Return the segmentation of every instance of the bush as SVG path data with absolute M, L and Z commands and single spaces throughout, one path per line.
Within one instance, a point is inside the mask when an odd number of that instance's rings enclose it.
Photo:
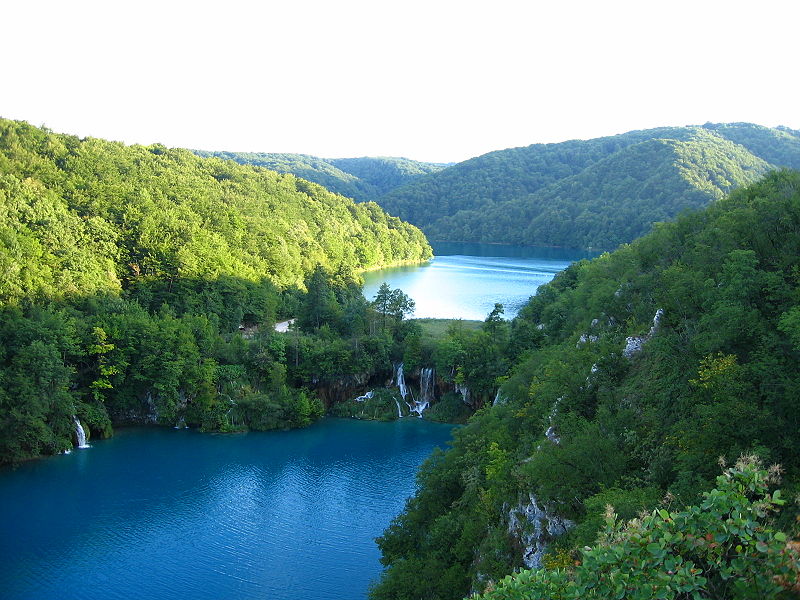
M 783 502 L 779 491 L 769 494 L 768 487 L 776 478 L 776 469 L 764 470 L 756 458 L 745 457 L 717 478 L 717 487 L 704 495 L 703 502 L 678 513 L 658 509 L 647 516 L 621 524 L 610 508 L 607 512 L 605 528 L 597 547 L 582 550 L 582 559 L 571 569 L 525 571 L 505 578 L 479 597 L 483 600 L 621 598 L 641 600 L 661 598 L 759 599 L 781 598 L 796 583 L 800 574 L 800 556 L 795 543 L 787 543 L 787 535 L 768 526 L 768 518 Z

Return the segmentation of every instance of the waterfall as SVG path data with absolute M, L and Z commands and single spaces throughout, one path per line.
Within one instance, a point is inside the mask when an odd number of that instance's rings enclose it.
M 415 399 L 412 392 L 410 403 L 406 402 L 409 408 L 410 413 L 415 413 L 422 419 L 423 413 L 434 399 L 434 385 L 435 381 L 433 368 L 422 368 L 420 374 L 420 396 L 419 400 Z
M 73 415 L 73 420 L 75 424 L 75 428 L 77 441 L 77 447 L 82 449 L 91 447 L 86 442 L 86 437 L 85 432 L 79 420 L 76 415 Z
M 420 419 L 422 418 L 424 410 L 429 407 L 429 402 L 426 400 L 421 400 L 419 401 L 414 401 L 410 408 L 411 412 L 416 413 Z
M 420 380 L 420 393 L 421 397 L 420 401 L 429 403 L 434 400 L 435 391 L 434 388 L 435 382 L 434 373 L 434 369 L 429 367 L 421 369 Z
M 394 400 L 396 404 L 398 412 L 398 418 L 402 418 L 403 417 L 400 404 L 398 400 L 395 398 Z
M 408 394 L 408 389 L 405 383 L 404 376 L 404 370 L 403 372 L 404 363 L 400 362 L 398 365 L 396 371 L 396 375 L 397 385 L 399 389 L 401 397 L 405 402 L 405 399 Z
M 471 407 L 470 396 L 469 388 L 465 385 L 456 383 L 455 386 L 456 392 L 461 394 L 463 402 Z
M 502 404 L 506 402 L 506 398 L 502 393 L 500 388 L 498 388 L 496 395 L 492 404 L 497 405 Z
M 372 398 L 374 394 L 374 392 L 372 389 L 363 395 L 356 397 L 354 400 L 358 402 L 363 402 Z

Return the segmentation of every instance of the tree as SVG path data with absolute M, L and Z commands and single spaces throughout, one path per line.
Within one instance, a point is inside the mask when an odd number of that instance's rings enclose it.
M 413 313 L 415 306 L 415 301 L 399 289 L 392 290 L 388 283 L 384 282 L 381 285 L 372 303 L 373 308 L 382 315 L 382 331 L 385 331 L 387 317 L 393 318 L 397 324 L 406 316 Z

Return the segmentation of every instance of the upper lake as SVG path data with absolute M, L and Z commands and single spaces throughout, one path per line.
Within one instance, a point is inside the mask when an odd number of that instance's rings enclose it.
M 436 445 L 445 448 L 453 426 L 411 419 L 388 423 L 327 419 L 299 431 L 238 434 L 204 434 L 189 430 L 157 429 L 121 429 L 112 439 L 94 442 L 91 448 L 75 450 L 69 455 L 31 461 L 14 470 L 0 469 L 0 596 L 5 600 L 106 600 L 136 598 L 172 600 L 266 599 L 273 600 L 364 600 L 369 585 L 382 571 L 375 542 L 415 489 L 415 471 Z
M 505 318 L 512 318 L 536 291 L 539 286 L 550 281 L 555 275 L 575 261 L 596 256 L 598 254 L 579 250 L 504 245 L 442 242 L 433 244 L 434 258 L 426 264 L 390 268 L 364 273 L 364 296 L 371 301 L 384 281 L 394 289 L 399 288 L 417 303 L 413 318 L 458 318 L 468 320 L 484 320 L 498 302 L 504 304 Z

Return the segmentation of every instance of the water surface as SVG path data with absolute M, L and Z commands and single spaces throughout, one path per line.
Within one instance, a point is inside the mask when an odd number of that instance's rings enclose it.
M 416 302 L 415 318 L 454 318 L 482 320 L 493 310 L 495 303 L 503 303 L 506 318 L 513 318 L 539 286 L 550 281 L 556 274 L 577 260 L 594 257 L 596 253 L 558 248 L 540 248 L 506 245 L 443 242 L 433 244 L 434 257 L 428 264 L 391 268 L 365 273 L 364 296 L 372 301 L 383 281 L 407 294 Z
M 177 599 L 364 600 L 370 581 L 380 575 L 379 552 L 373 541 L 402 509 L 406 498 L 413 493 L 415 471 L 434 446 L 445 447 L 452 427 L 413 419 L 390 423 L 327 419 L 306 429 L 287 432 L 215 435 L 186 430 L 146 429 L 120 430 L 112 440 L 94 442 L 92 448 L 24 464 L 15 470 L 0 470 L 0 597 L 7 599 Z

